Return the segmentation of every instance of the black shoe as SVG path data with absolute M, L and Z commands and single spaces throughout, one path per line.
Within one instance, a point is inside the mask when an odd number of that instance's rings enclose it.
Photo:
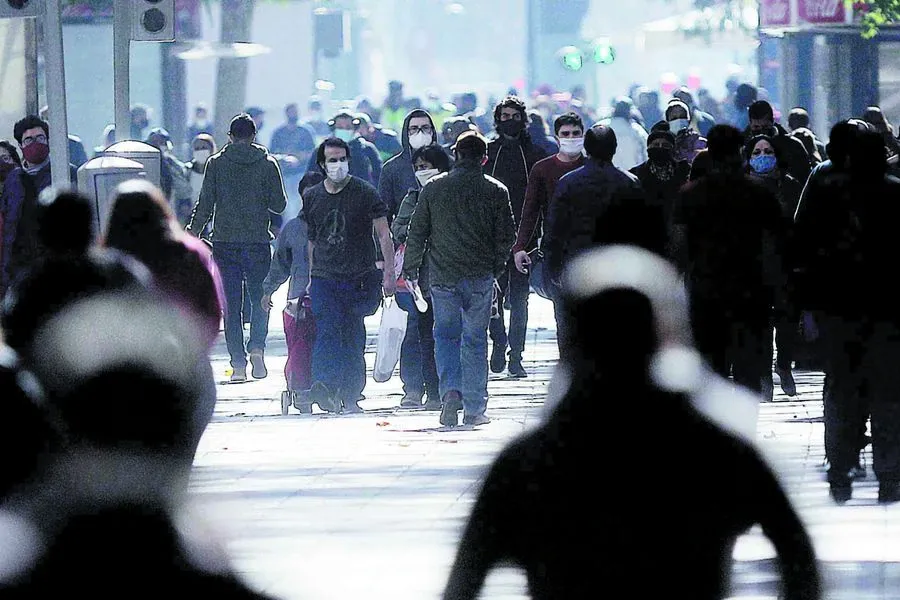
M 458 412 L 463 409 L 462 399 L 460 393 L 456 391 L 451 391 L 446 393 L 442 402 L 442 407 L 439 421 L 442 426 L 449 427 L 456 427 L 458 424 Z
M 852 481 L 847 474 L 831 471 L 828 475 L 828 479 L 830 491 L 830 495 L 834 502 L 838 504 L 843 504 L 852 498 Z
M 891 503 L 900 502 L 900 481 L 887 481 L 879 483 L 878 502 L 881 503 Z
M 508 370 L 509 375 L 514 378 L 527 378 L 527 373 L 523 367 L 520 359 L 510 359 Z
M 400 408 L 405 409 L 422 409 L 422 402 L 421 397 L 418 397 L 410 395 L 404 395 L 400 403 Z
M 791 368 L 787 367 L 788 368 L 776 368 L 775 372 L 778 374 L 780 381 L 780 386 L 785 394 L 790 397 L 796 396 L 797 392 L 796 385 Z
M 356 400 L 354 401 L 344 401 L 342 413 L 346 415 L 349 414 L 360 414 L 365 411 L 360 407 L 358 403 L 360 401 Z
M 505 345 L 504 346 L 494 343 L 490 361 L 490 368 L 493 373 L 498 374 L 503 372 L 506 366 L 506 358 L 505 354 L 506 350 Z
M 339 406 L 331 394 L 326 385 L 320 382 L 315 382 L 309 392 L 309 399 L 310 405 L 317 403 L 322 410 L 331 413 L 337 413 Z
M 442 404 L 439 398 L 430 396 L 428 396 L 425 403 L 424 402 L 423 409 L 426 411 L 440 411 L 442 407 Z
M 850 500 L 852 496 L 852 486 L 848 483 L 829 483 L 829 490 L 832 500 L 837 504 L 843 504 Z

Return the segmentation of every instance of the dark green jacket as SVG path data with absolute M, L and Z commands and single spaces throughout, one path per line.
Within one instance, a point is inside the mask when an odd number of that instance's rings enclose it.
M 454 286 L 464 279 L 478 278 L 490 275 L 498 277 L 504 272 L 516 234 L 508 190 L 502 183 L 482 173 L 481 165 L 473 161 L 459 161 L 450 172 L 434 176 L 419 193 L 419 200 L 410 222 L 404 264 L 404 273 L 407 279 L 417 280 L 427 246 L 430 262 L 430 286 Z
M 203 231 L 210 219 L 214 217 L 211 242 L 269 243 L 272 238 L 269 228 L 271 214 L 279 214 L 286 208 L 286 196 L 278 163 L 268 152 L 265 147 L 255 144 L 227 144 L 222 151 L 209 158 L 199 199 L 187 229 L 198 234 Z

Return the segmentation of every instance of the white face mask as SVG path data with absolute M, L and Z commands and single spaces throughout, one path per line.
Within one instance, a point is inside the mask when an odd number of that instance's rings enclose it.
M 347 177 L 349 173 L 349 164 L 346 160 L 341 162 L 333 163 L 326 163 L 326 169 L 327 177 L 333 182 L 337 184 L 343 182 Z
M 690 122 L 688 119 L 677 119 L 669 121 L 670 132 L 676 133 L 690 126 Z
M 425 146 L 432 142 L 432 136 L 429 135 L 423 132 L 417 132 L 417 133 L 409 137 L 409 141 L 411 148 L 415 150 Z
M 581 154 L 584 146 L 584 140 L 583 136 L 578 138 L 563 138 L 559 139 L 560 151 L 569 156 L 575 156 Z
M 417 170 L 415 174 L 420 186 L 424 186 L 426 182 L 439 173 L 439 169 L 432 169 L 427 169 L 418 171 Z
M 193 159 L 195 163 L 201 165 L 205 165 L 207 161 L 211 154 L 210 150 L 195 150 L 193 154 Z

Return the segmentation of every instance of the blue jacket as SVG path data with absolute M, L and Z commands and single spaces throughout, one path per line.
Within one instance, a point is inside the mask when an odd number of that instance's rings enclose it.
M 633 244 L 664 255 L 666 246 L 667 230 L 662 210 L 647 201 L 645 193 L 636 177 L 617 168 L 610 163 L 602 163 L 589 159 L 584 166 L 565 175 L 559 181 L 554 196 L 549 205 L 542 247 L 552 280 L 558 280 L 568 260 L 583 251 L 596 245 L 615 244 Z

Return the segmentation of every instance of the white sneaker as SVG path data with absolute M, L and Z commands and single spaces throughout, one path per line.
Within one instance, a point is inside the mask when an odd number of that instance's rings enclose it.
M 255 379 L 261 379 L 266 378 L 268 374 L 264 359 L 264 355 L 262 350 L 252 350 L 250 353 L 250 362 L 252 366 L 251 376 Z

